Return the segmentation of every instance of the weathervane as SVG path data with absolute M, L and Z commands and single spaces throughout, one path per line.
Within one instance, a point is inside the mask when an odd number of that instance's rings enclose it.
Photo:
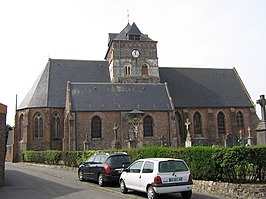
M 128 24 L 129 22 L 129 10 L 127 10 L 127 14 Z

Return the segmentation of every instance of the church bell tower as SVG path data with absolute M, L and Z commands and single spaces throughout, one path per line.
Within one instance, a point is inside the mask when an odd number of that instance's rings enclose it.
M 160 82 L 158 62 L 157 51 L 157 41 L 154 41 L 147 36 L 149 35 L 142 34 L 138 27 L 137 27 L 135 23 L 131 25 L 128 23 L 126 27 L 118 34 L 114 33 L 109 33 L 108 50 L 106 54 L 105 58 L 109 63 L 110 78 L 113 83 L 158 83 Z

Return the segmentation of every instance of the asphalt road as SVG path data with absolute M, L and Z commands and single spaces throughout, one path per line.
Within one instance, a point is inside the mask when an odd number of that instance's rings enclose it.
M 106 187 L 101 187 L 93 182 L 81 182 L 78 180 L 76 172 L 54 169 L 49 167 L 20 163 L 6 163 L 6 169 L 5 186 L 0 188 L 0 199 L 70 199 L 77 199 L 81 198 L 92 199 L 118 199 L 127 198 L 142 199 L 146 198 L 146 194 L 130 191 L 127 195 L 120 193 L 119 185 L 115 183 L 111 184 Z M 192 199 L 216 199 L 222 197 L 201 194 L 193 192 Z M 182 199 L 180 194 L 176 193 L 176 194 L 161 195 L 159 199 Z

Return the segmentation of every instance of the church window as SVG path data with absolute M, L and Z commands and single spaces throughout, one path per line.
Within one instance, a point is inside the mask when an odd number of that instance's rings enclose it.
M 194 131 L 195 135 L 201 135 L 202 133 L 202 128 L 201 130 L 202 123 L 201 114 L 198 112 L 197 111 L 194 115 L 194 119 L 193 117 L 194 123 L 193 121 L 194 125 Z
M 143 76 L 147 76 L 148 74 L 148 67 L 145 63 L 143 66 L 142 64 L 142 74 Z
M 91 137 L 94 138 L 101 138 L 101 121 L 100 117 L 96 116 L 95 115 L 92 119 L 91 124 Z
M 144 135 L 145 137 L 148 136 L 153 136 L 153 120 L 151 116 L 146 116 L 144 119 L 143 127 L 144 131 Z
M 34 136 L 35 138 L 39 138 L 43 137 L 43 118 L 42 118 L 40 113 L 36 113 L 34 117 Z
M 138 41 L 140 40 L 140 35 L 129 34 L 129 40 L 133 40 Z
M 237 114 L 237 127 L 239 128 L 243 128 L 244 127 L 244 123 L 243 114 L 239 111 Z
M 20 131 L 19 138 L 20 141 L 23 141 L 24 135 L 24 133 L 25 121 L 23 113 L 20 117 L 19 122 Z
M 125 66 L 125 76 L 130 76 L 131 74 L 131 67 L 129 66 Z
M 217 119 L 218 127 L 218 133 L 221 134 L 225 134 L 226 133 L 225 128 L 225 118 L 224 113 L 220 112 L 219 111 Z
M 60 129 L 60 117 L 58 113 L 54 113 L 52 117 L 51 124 L 52 138 L 59 138 L 60 136 L 59 137 Z

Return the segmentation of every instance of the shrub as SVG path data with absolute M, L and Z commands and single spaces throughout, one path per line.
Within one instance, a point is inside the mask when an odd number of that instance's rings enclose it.
M 44 157 L 43 158 L 45 162 L 45 163 L 50 164 L 59 164 L 59 163 L 62 158 L 61 155 L 62 157 L 62 153 L 61 151 L 57 151 L 47 150 L 49 151 L 44 151 L 43 154 Z
M 77 167 L 89 157 L 97 152 L 106 152 L 110 153 L 117 152 L 127 152 L 130 156 L 132 161 L 143 158 L 160 157 L 177 158 L 184 159 L 189 166 L 194 179 L 205 180 L 231 182 L 254 182 L 258 181 L 262 182 L 266 180 L 266 147 L 244 147 L 222 148 L 201 147 L 181 148 L 150 146 L 145 148 L 123 149 L 118 150 L 114 149 L 97 151 L 93 150 L 89 151 L 27 151 L 23 153 L 23 161 L 28 162 L 52 164 L 58 164 L 62 161 L 66 166 Z
M 216 168 L 216 163 L 213 157 L 214 152 L 220 150 L 216 148 L 206 147 L 193 147 L 189 148 L 185 148 L 183 149 L 181 154 L 182 154 L 181 158 L 185 160 L 189 166 L 194 179 L 205 180 L 210 180 L 217 179 L 218 174 Z

